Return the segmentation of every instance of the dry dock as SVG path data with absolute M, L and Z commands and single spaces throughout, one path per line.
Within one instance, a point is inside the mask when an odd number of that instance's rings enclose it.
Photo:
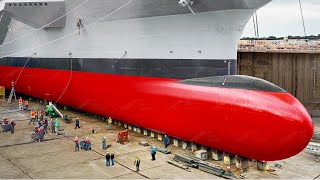
M 18 112 L 7 113 L 8 110 L 15 110 L 18 106 L 17 102 L 10 105 L 1 100 L 0 103 L 0 116 L 1 120 L 5 116 L 16 121 L 17 125 L 15 130 L 15 134 L 5 133 L 0 133 L 0 179 L 8 179 L 21 178 L 26 179 L 39 179 L 80 178 L 101 179 L 105 178 L 116 179 L 216 179 L 219 177 L 201 171 L 197 169 L 193 169 L 189 172 L 167 163 L 167 161 L 172 159 L 175 154 L 191 154 L 191 151 L 171 146 L 168 149 L 173 153 L 168 155 L 157 152 L 156 161 L 151 161 L 150 148 L 141 146 L 137 143 L 143 141 L 158 147 L 163 147 L 162 142 L 135 132 L 129 131 L 129 143 L 122 144 L 116 143 L 117 135 L 117 131 L 125 129 L 114 124 L 112 130 L 107 130 L 107 124 L 101 120 L 85 114 L 72 111 L 67 111 L 63 112 L 73 117 L 79 117 L 82 128 L 74 130 L 74 123 L 67 124 L 60 120 L 62 129 L 63 128 L 66 135 L 47 134 L 43 143 L 35 143 L 31 142 L 30 134 L 34 126 L 28 124 L 29 120 L 29 112 L 22 111 Z M 252 178 L 297 178 L 320 179 L 320 162 L 316 162 L 313 156 L 305 152 L 304 151 L 292 158 L 276 162 L 269 162 L 269 165 L 273 172 L 256 170 L 255 163 L 252 161 L 248 172 L 245 173 L 245 178 L 251 179 Z M 81 141 L 86 137 L 90 137 L 92 142 L 92 151 L 86 151 L 74 152 L 74 144 L 73 140 L 77 135 Z M 110 167 L 106 167 L 104 155 L 108 152 L 115 152 L 115 166 Z M 140 172 L 135 172 L 134 160 L 138 155 L 141 160 Z M 107 139 L 107 144 L 112 146 L 105 151 L 101 148 L 101 140 L 104 135 Z M 314 119 L 316 130 L 320 131 L 320 119 Z M 40 107 L 40 103 L 31 102 L 31 107 Z M 233 171 L 236 175 L 242 173 L 232 167 Z M 223 162 L 218 162 L 210 161 L 223 167 Z M 93 128 L 96 130 L 96 134 L 91 133 Z M 275 167 L 276 163 L 283 167 Z

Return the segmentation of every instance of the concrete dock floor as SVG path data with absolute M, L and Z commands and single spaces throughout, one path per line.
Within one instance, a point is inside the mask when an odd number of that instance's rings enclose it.
M 122 144 L 116 143 L 117 135 L 117 131 L 125 129 L 114 124 L 112 130 L 107 130 L 107 124 L 101 120 L 85 114 L 72 111 L 63 111 L 70 116 L 80 118 L 81 129 L 74 129 L 74 123 L 68 124 L 61 120 L 61 127 L 64 129 L 65 135 L 47 134 L 45 138 L 45 142 L 31 142 L 30 134 L 34 126 L 28 124 L 30 115 L 29 112 L 24 111 L 9 113 L 6 111 L 17 109 L 17 102 L 9 105 L 0 99 L 0 116 L 1 120 L 5 116 L 16 121 L 17 125 L 14 134 L 8 133 L 0 133 L 0 179 L 59 179 L 63 178 L 72 179 L 103 179 L 107 178 L 114 179 L 218 179 L 219 177 L 194 169 L 189 172 L 169 164 L 166 161 L 173 159 L 174 154 L 191 154 L 190 151 L 170 146 L 168 149 L 173 153 L 168 155 L 157 152 L 156 161 L 151 161 L 150 148 L 141 146 L 137 143 L 143 141 L 158 147 L 163 147 L 162 143 L 156 139 L 144 136 L 145 135 L 129 131 L 129 143 Z M 269 162 L 270 169 L 276 170 L 271 173 L 267 171 L 257 171 L 254 162 L 246 173 L 245 178 L 283 179 L 294 178 L 312 179 L 316 178 L 320 179 L 320 162 L 316 162 L 315 158 L 311 155 L 303 151 L 299 154 L 291 158 L 281 161 L 273 162 Z M 88 137 L 92 140 L 92 151 L 86 151 L 74 152 L 74 144 L 73 140 L 77 135 L 81 141 Z M 105 162 L 105 156 L 106 152 L 111 152 L 115 153 L 115 166 L 110 167 L 106 167 Z M 138 156 L 141 160 L 140 172 L 135 172 L 134 160 Z M 105 136 L 110 147 L 106 150 L 102 150 L 101 144 L 101 140 Z M 315 119 L 316 130 L 320 130 L 320 119 Z M 39 103 L 31 102 L 30 107 L 43 107 Z M 276 162 L 281 165 L 282 169 L 275 167 Z M 223 162 L 213 162 L 216 164 L 223 166 Z M 93 128 L 96 130 L 96 134 L 91 133 Z M 240 173 L 235 170 L 235 174 Z

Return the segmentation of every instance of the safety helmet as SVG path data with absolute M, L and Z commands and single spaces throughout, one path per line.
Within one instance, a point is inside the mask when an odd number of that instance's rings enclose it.
M 106 139 L 106 137 L 103 138 Z
M 78 137 L 75 137 L 75 139 L 78 139 Z
M 89 139 L 87 136 L 86 139 Z

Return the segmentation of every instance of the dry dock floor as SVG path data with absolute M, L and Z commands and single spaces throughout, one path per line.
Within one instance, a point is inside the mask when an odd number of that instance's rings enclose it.
M 156 156 L 156 161 L 151 161 L 150 148 L 141 146 L 137 143 L 143 141 L 158 147 L 163 147 L 162 142 L 131 131 L 129 133 L 129 138 L 130 142 L 125 144 L 120 144 L 116 142 L 117 134 L 117 130 L 122 130 L 125 128 L 113 125 L 113 130 L 107 130 L 106 123 L 101 120 L 85 114 L 72 111 L 66 112 L 71 116 L 80 118 L 81 129 L 74 129 L 74 123 L 67 124 L 60 120 L 62 129 L 65 129 L 65 136 L 48 133 L 45 138 L 45 142 L 39 143 L 35 143 L 31 142 L 30 134 L 34 126 L 28 124 L 29 120 L 30 114 L 24 111 L 9 113 L 5 113 L 9 110 L 17 109 L 17 102 L 9 105 L 0 99 L 0 118 L 6 117 L 15 119 L 17 125 L 14 134 L 8 133 L 0 133 L 0 179 L 7 179 L 88 179 L 146 179 L 218 179 L 219 177 L 194 169 L 189 172 L 169 164 L 166 161 L 173 159 L 174 154 L 191 154 L 190 151 L 170 146 L 168 148 L 173 154 L 166 155 L 158 152 Z M 276 170 L 272 173 L 265 171 L 260 171 L 256 170 L 254 163 L 246 174 L 245 178 L 284 179 L 292 178 L 301 179 L 320 179 L 320 162 L 316 162 L 313 156 L 303 151 L 299 154 L 289 159 L 275 162 L 269 162 L 270 168 Z M 86 137 L 90 137 L 92 144 L 92 151 L 86 151 L 74 152 L 74 144 L 73 140 L 76 135 L 81 141 Z M 115 153 L 115 166 L 110 167 L 106 167 L 104 154 L 109 151 Z M 105 151 L 101 149 L 101 140 L 104 135 L 107 139 L 107 144 L 112 146 Z M 140 172 L 135 172 L 134 160 L 138 155 L 141 160 Z M 320 130 L 320 119 L 315 119 L 316 130 Z M 30 107 L 41 107 L 40 103 L 31 102 Z M 280 164 L 282 168 L 275 167 L 276 163 Z M 215 162 L 215 163 L 223 166 L 223 162 Z M 96 130 L 96 134 L 91 133 L 93 128 Z M 235 171 L 235 174 L 240 173 Z

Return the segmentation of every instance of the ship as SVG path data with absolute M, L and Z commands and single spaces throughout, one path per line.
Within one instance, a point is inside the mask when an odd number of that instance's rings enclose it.
M 289 93 L 272 83 L 253 77 L 237 75 L 237 46 L 243 30 L 253 13 L 272 0 L 108 0 L 2 0 L 0 6 L 1 19 L 0 24 L 0 54 L 0 84 L 11 90 L 11 81 L 15 82 L 15 89 L 19 93 L 71 107 L 104 117 L 111 117 L 122 122 L 146 129 L 178 139 L 248 158 L 264 161 L 278 160 L 288 158 L 302 151 L 308 145 L 313 133 L 313 123 L 305 107 Z

